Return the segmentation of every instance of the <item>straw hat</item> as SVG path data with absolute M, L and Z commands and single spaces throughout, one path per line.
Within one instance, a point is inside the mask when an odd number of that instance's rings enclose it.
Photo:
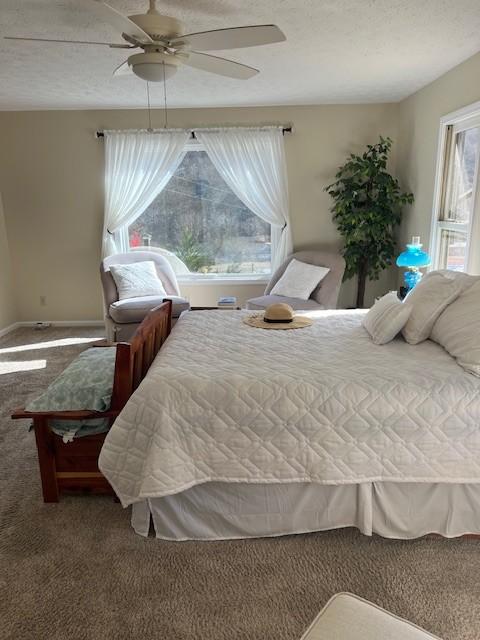
M 255 314 L 244 318 L 243 322 L 255 328 L 274 329 L 295 329 L 302 328 L 312 325 L 312 320 L 306 317 L 300 316 L 296 316 L 292 307 L 285 303 L 276 303 L 270 305 L 266 308 L 264 313 Z

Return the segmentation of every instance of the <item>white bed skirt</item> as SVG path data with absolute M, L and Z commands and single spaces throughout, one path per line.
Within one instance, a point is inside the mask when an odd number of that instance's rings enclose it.
M 180 541 L 189 540 L 216 540 L 276 536 L 349 527 L 357 527 L 365 536 L 375 533 L 387 538 L 410 539 L 433 533 L 449 537 L 480 533 L 480 484 L 383 483 L 331 486 L 301 483 L 283 484 L 255 484 L 210 482 L 189 489 L 181 493 L 159 498 L 149 499 L 132 506 L 132 525 L 136 533 L 147 537 L 152 520 L 157 538 Z

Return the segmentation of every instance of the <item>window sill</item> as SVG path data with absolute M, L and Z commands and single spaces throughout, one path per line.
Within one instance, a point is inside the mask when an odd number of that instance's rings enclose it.
M 265 275 L 236 277 L 222 276 L 197 275 L 185 276 L 177 276 L 177 278 L 179 285 L 195 286 L 196 285 L 229 285 L 266 285 L 270 280 L 270 275 Z

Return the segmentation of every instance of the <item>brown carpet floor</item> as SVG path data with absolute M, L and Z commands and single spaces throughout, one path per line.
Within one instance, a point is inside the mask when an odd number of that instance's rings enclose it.
M 33 346 L 67 338 L 98 338 L 100 329 L 47 329 L 43 331 L 20 329 L 0 340 L 0 638 L 20 640 L 146 640 L 297 640 L 329 597 L 340 591 L 354 592 L 416 623 L 447 640 L 480 640 L 480 540 L 423 539 L 407 542 L 365 537 L 353 530 L 245 541 L 172 543 L 135 536 L 129 525 L 129 513 L 107 497 L 66 497 L 57 505 L 42 504 L 33 433 L 28 432 L 26 423 L 10 421 L 8 413 L 44 388 L 86 344 Z M 10 351 L 10 347 L 25 345 L 25 350 Z

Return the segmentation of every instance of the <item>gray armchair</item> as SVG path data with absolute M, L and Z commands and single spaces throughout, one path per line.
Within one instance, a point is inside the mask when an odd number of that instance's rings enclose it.
M 110 271 L 110 265 L 129 264 L 136 262 L 151 261 L 155 263 L 158 276 L 162 283 L 167 294 L 167 298 L 172 300 L 172 323 L 185 310 L 190 308 L 189 302 L 181 296 L 176 277 L 168 260 L 163 256 L 157 253 L 144 251 L 136 251 L 113 255 L 106 258 L 101 262 L 100 271 L 104 301 L 104 313 L 107 337 L 111 341 L 121 341 L 128 340 L 149 311 L 159 305 L 166 298 L 162 296 L 148 296 L 119 300 L 116 286 Z
M 321 250 L 315 251 L 300 251 L 292 254 L 273 274 L 263 296 L 247 300 L 247 309 L 262 310 L 272 303 L 281 302 L 289 304 L 293 309 L 302 310 L 336 309 L 338 296 L 345 268 L 345 261 L 340 254 Z M 330 268 L 329 272 L 312 293 L 309 300 L 273 295 L 269 295 L 276 283 L 284 273 L 288 265 L 293 258 L 305 263 Z

